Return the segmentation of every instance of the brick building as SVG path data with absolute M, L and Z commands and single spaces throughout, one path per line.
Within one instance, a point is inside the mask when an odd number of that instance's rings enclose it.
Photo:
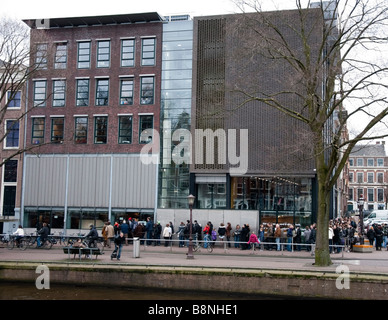
M 46 220 L 55 229 L 77 230 L 88 227 L 91 222 L 100 228 L 107 219 L 113 221 L 125 217 L 131 216 L 144 220 L 146 216 L 154 214 L 156 199 L 157 164 L 145 165 L 140 159 L 140 152 L 145 145 L 153 142 L 153 130 L 159 130 L 160 109 L 162 18 L 156 13 L 49 19 L 45 21 L 24 20 L 31 29 L 31 48 L 36 48 L 36 54 L 30 59 L 41 62 L 40 69 L 28 83 L 28 107 L 30 111 L 27 120 L 27 145 L 41 145 L 26 155 L 24 173 L 25 177 L 21 208 L 25 227 L 35 228 Z
M 388 159 L 385 149 L 385 142 L 378 141 L 374 144 L 360 144 L 356 145 L 349 157 L 349 184 L 348 207 L 348 211 L 358 211 L 357 203 L 361 196 L 361 194 L 364 200 L 364 209 L 369 211 L 373 210 L 386 209 L 388 177 L 387 173 Z

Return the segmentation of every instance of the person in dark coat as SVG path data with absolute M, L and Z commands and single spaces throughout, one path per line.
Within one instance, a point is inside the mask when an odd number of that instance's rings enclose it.
M 249 241 L 249 236 L 250 230 L 249 225 L 245 224 L 244 223 L 243 229 L 242 227 L 240 238 L 241 236 L 241 248 L 242 250 L 246 250 L 249 249 L 248 246 L 247 242 Z
M 368 230 L 366 235 L 368 239 L 371 246 L 375 245 L 374 244 L 375 236 L 375 232 L 373 226 L 369 226 Z
M 376 250 L 382 251 L 381 250 L 383 239 L 383 233 L 381 225 L 378 225 L 375 229 L 376 246 Z

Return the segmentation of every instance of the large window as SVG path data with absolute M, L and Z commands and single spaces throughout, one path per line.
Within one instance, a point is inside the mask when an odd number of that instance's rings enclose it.
M 40 117 L 38 118 L 32 118 L 32 143 L 35 144 L 42 144 L 44 141 L 45 120 L 45 119 Z
M 5 121 L 6 127 L 6 131 L 7 133 L 5 137 L 5 148 L 18 148 L 19 146 L 19 121 L 15 120 L 7 120 Z
M 96 105 L 99 106 L 106 106 L 108 105 L 109 97 L 109 79 L 97 79 L 96 86 Z
M 142 66 L 154 66 L 155 64 L 155 55 L 156 39 L 154 38 L 143 38 L 142 41 Z
M 17 182 L 17 169 L 18 161 L 16 160 L 8 160 L 4 165 L 4 176 L 3 181 L 6 182 Z
M 48 45 L 46 44 L 37 44 L 36 47 L 36 57 L 35 61 L 37 69 L 47 69 L 47 51 Z
M 144 144 L 151 143 L 153 138 L 153 130 L 152 132 L 153 126 L 153 116 L 151 115 L 141 115 L 140 118 L 140 122 L 139 124 L 140 128 L 139 133 L 140 131 L 139 142 L 140 144 Z
M 110 66 L 110 41 L 108 40 L 102 40 L 97 42 L 97 67 L 100 68 L 106 68 Z
M 126 116 L 120 116 L 119 119 L 119 138 L 118 143 L 121 144 L 131 144 L 132 142 L 132 117 L 133 116 L 130 115 Z
M 91 42 L 89 41 L 85 41 L 87 42 L 78 42 L 78 48 L 77 67 L 80 69 L 85 69 L 90 68 L 91 46 Z
M 88 106 L 89 104 L 89 79 L 77 79 L 77 84 L 76 101 L 76 105 L 79 106 Z
M 120 80 L 120 105 L 132 105 L 133 103 L 133 95 L 134 83 L 133 79 L 124 79 Z
M 65 105 L 65 97 L 66 85 L 66 81 L 64 80 L 54 80 L 53 83 L 53 107 L 64 107 Z
M 135 40 L 133 39 L 123 39 L 121 42 L 121 66 L 124 67 L 132 67 L 134 66 L 135 56 Z
M 64 138 L 64 118 L 52 118 L 51 121 L 51 142 L 56 143 L 62 143 Z
M 367 175 L 367 182 L 370 183 L 374 183 L 374 173 L 372 172 L 368 172 Z
M 33 95 L 34 103 L 34 107 L 41 106 L 43 107 L 46 106 L 46 99 L 47 81 L 45 80 L 38 80 L 34 81 L 34 92 L 33 90 L 34 97 Z
M 55 48 L 54 67 L 56 69 L 66 69 L 67 63 L 67 44 L 65 43 L 57 43 Z
M 88 118 L 86 117 L 76 117 L 75 120 L 75 143 L 78 144 L 86 144 L 87 142 L 88 122 Z
M 21 106 L 21 91 L 17 91 L 15 92 L 11 91 L 7 91 L 7 108 L 20 108 Z
M 94 139 L 94 143 L 97 144 L 106 144 L 107 142 L 107 133 L 108 121 L 108 117 L 104 116 L 99 116 L 95 117 L 95 122 Z
M 154 102 L 154 77 L 141 77 L 141 103 L 142 105 L 146 105 L 153 104 Z
M 361 172 L 357 172 L 357 183 L 364 183 L 364 174 Z

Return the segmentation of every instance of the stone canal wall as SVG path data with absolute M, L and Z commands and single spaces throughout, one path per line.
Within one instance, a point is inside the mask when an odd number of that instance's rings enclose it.
M 388 276 L 382 275 L 361 274 L 344 276 L 333 272 L 320 272 L 296 271 L 213 268 L 165 267 L 129 266 L 95 265 L 81 265 L 49 263 L 47 267 L 50 285 L 57 283 L 63 284 L 131 287 L 136 288 L 164 288 L 182 290 L 238 293 L 272 295 L 296 297 L 340 299 L 361 299 L 376 300 L 388 298 Z M 10 281 L 31 282 L 34 286 L 41 273 L 36 268 L 42 264 L 34 263 L 14 263 L 0 262 L 0 281 Z

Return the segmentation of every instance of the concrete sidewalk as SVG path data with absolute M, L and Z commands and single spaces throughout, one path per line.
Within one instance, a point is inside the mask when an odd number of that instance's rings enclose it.
M 148 246 L 140 245 L 139 258 L 134 258 L 132 245 L 124 246 L 120 261 L 112 260 L 110 256 L 113 249 L 105 248 L 104 254 L 91 260 L 83 257 L 80 261 L 77 255 L 74 260 L 72 255 L 65 254 L 60 246 L 56 245 L 50 250 L 30 248 L 24 251 L 15 248 L 11 250 L 0 246 L 0 261 L 13 261 L 17 263 L 25 262 L 70 264 L 105 265 L 136 266 L 153 267 L 157 266 L 171 268 L 180 267 L 201 268 L 236 269 L 279 270 L 287 270 L 293 272 L 336 272 L 338 265 L 346 265 L 353 274 L 361 273 L 365 275 L 388 277 L 388 251 L 383 248 L 381 252 L 374 249 L 372 253 L 363 253 L 347 252 L 336 254 L 331 254 L 333 264 L 328 267 L 320 267 L 314 266 L 314 258 L 310 252 L 302 251 L 298 252 L 258 250 L 254 251 L 231 248 L 227 250 L 221 247 L 216 247 L 212 253 L 208 253 L 206 249 L 201 248 L 201 252 L 194 252 L 194 259 L 186 259 L 187 248 L 156 246 Z

